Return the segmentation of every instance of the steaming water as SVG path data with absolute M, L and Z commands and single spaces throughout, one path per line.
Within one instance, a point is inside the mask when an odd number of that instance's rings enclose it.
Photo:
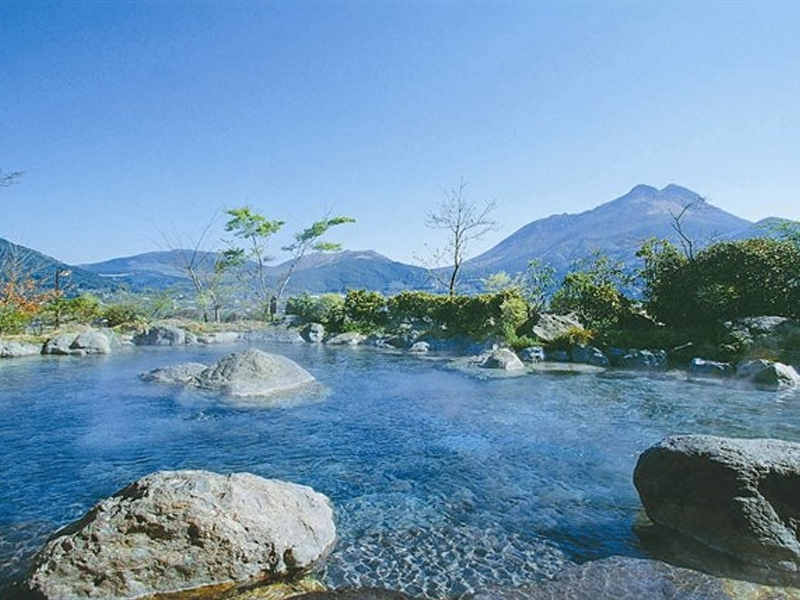
M 487 376 L 486 371 L 455 369 L 445 361 L 390 355 L 367 349 L 339 349 L 301 345 L 261 345 L 262 349 L 287 355 L 311 371 L 328 390 L 268 409 L 224 402 L 212 395 L 141 382 L 137 374 L 150 368 L 188 361 L 211 362 L 241 347 L 132 350 L 101 358 L 31 358 L 0 362 L 0 588 L 21 575 L 47 536 L 132 480 L 158 469 L 206 469 L 222 472 L 246 471 L 309 485 L 332 498 L 340 539 L 323 576 L 330 586 L 378 585 L 436 597 L 453 596 L 488 585 L 509 585 L 546 577 L 568 563 L 613 555 L 643 556 L 631 527 L 641 508 L 630 478 L 639 452 L 671 433 L 698 433 L 800 440 L 800 395 L 737 390 L 688 382 L 675 375 L 625 377 L 606 374 L 537 373 L 514 377 Z

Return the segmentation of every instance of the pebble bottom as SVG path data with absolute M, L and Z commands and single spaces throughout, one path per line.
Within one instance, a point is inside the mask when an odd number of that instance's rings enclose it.
M 326 582 L 332 587 L 381 587 L 401 591 L 412 596 L 435 598 L 455 598 L 482 588 L 498 586 L 515 586 L 548 579 L 566 565 L 571 564 L 559 550 L 545 540 L 527 541 L 517 535 L 481 530 L 467 525 L 434 529 L 413 528 L 405 530 L 369 533 L 356 540 L 340 543 L 328 561 L 325 574 Z

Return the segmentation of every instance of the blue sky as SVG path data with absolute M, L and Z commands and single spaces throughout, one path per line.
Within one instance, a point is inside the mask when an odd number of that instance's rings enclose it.
M 583 211 L 622 195 L 639 182 L 661 187 L 674 182 L 706 196 L 714 205 L 754 221 L 773 214 L 800 220 L 800 2 L 190 2 L 60 2 L 3 0 L 0 4 L 0 170 L 27 172 L 18 185 L 0 189 L 0 235 L 71 263 L 90 262 L 169 247 L 164 238 L 192 243 L 213 220 L 208 241 L 220 240 L 223 209 L 248 205 L 272 218 L 285 220 L 287 235 L 330 213 L 356 217 L 331 237 L 352 249 L 372 249 L 407 263 L 443 240 L 424 225 L 425 214 L 463 179 L 469 200 L 498 202 L 494 216 L 501 226 L 471 250 L 476 255 L 530 221 L 555 213 Z

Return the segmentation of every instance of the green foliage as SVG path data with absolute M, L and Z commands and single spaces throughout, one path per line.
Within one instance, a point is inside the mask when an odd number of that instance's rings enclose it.
M 83 294 L 73 298 L 55 297 L 47 306 L 47 312 L 53 315 L 58 315 L 58 319 L 61 323 L 68 322 L 76 322 L 86 324 L 90 324 L 100 316 L 101 312 L 101 306 L 100 301 L 97 297 L 90 294 Z
M 622 263 L 612 261 L 608 256 L 596 251 L 587 259 L 576 261 L 571 272 L 565 276 L 560 289 L 554 295 L 550 304 L 553 311 L 560 313 L 576 313 L 593 328 L 604 329 L 612 326 L 630 315 L 633 303 L 620 290 L 630 283 L 631 278 L 624 272 Z
M 303 294 L 288 299 L 286 305 L 286 313 L 297 316 L 305 322 L 315 322 L 323 324 L 327 328 L 340 328 L 344 320 L 344 298 L 337 294 L 324 294 L 317 296 Z
M 102 311 L 100 316 L 106 323 L 108 327 L 129 326 L 138 325 L 144 321 L 144 317 L 136 306 L 129 304 L 111 304 Z
M 528 304 L 529 308 L 529 316 L 542 313 L 547 309 L 548 301 L 553 292 L 554 284 L 555 269 L 551 266 L 538 259 L 533 259 L 528 262 L 526 270 L 518 277 L 518 287 L 522 296 Z
M 0 306 L 0 334 L 18 334 L 23 333 L 25 329 L 31 322 L 35 315 L 29 311 L 25 310 L 13 305 Z
M 586 329 L 578 327 L 570 327 L 567 331 L 554 339 L 548 346 L 555 349 L 569 349 L 577 345 L 588 345 L 592 343 L 596 336 L 596 332 L 590 329 Z
M 668 325 L 698 327 L 740 317 L 762 315 L 775 315 L 797 318 L 800 314 L 800 247 L 790 241 L 765 238 L 751 239 L 717 243 L 697 253 L 692 261 L 676 257 L 674 249 L 665 244 L 644 248 L 640 253 L 646 260 L 642 275 L 645 285 L 646 308 L 655 318 Z
M 349 290 L 344 301 L 344 309 L 345 323 L 353 330 L 368 332 L 384 328 L 389 323 L 388 303 L 381 293 L 363 290 Z
M 341 250 L 341 244 L 330 242 L 321 241 L 320 238 L 327 233 L 330 228 L 336 226 L 349 223 L 354 223 L 355 219 L 348 217 L 334 217 L 321 220 L 314 223 L 309 227 L 294 235 L 294 243 L 281 249 L 296 254 L 304 255 L 308 249 L 319 252 L 335 252 Z
M 267 238 L 279 231 L 285 222 L 277 220 L 271 221 L 262 215 L 255 213 L 250 207 L 242 207 L 228 210 L 226 212 L 231 218 L 225 223 L 225 230 L 232 233 L 237 237 L 244 239 L 253 240 Z

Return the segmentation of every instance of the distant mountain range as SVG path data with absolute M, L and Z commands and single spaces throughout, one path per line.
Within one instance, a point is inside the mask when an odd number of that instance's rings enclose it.
M 652 237 L 665 238 L 679 244 L 680 240 L 672 225 L 677 214 L 690 205 L 682 221 L 683 231 L 700 247 L 716 241 L 766 235 L 769 226 L 784 220 L 775 217 L 756 223 L 743 219 L 707 203 L 696 193 L 676 185 L 669 185 L 660 190 L 646 185 L 639 185 L 621 197 L 579 214 L 561 214 L 534 221 L 524 226 L 489 250 L 465 262 L 463 269 L 464 280 L 471 291 L 478 290 L 483 277 L 501 271 L 511 274 L 524 270 L 530 259 L 537 258 L 555 268 L 558 276 L 565 274 L 573 262 L 598 249 L 628 264 L 635 264 L 635 253 L 644 240 Z M 394 261 L 373 251 L 347 251 L 337 253 L 308 255 L 299 263 L 292 276 L 288 290 L 291 294 L 304 291 L 311 293 L 336 292 L 364 288 L 391 294 L 406 289 L 433 289 L 433 279 L 426 269 Z M 136 291 L 151 289 L 189 289 L 189 282 L 181 267 L 186 250 L 159 251 L 72 267 L 37 252 L 0 239 L 0 256 L 25 255 L 42 279 L 52 278 L 57 269 L 71 271 L 69 282 L 75 289 L 108 291 L 122 287 Z M 269 275 L 277 279 L 287 270 L 288 262 L 269 267 Z

